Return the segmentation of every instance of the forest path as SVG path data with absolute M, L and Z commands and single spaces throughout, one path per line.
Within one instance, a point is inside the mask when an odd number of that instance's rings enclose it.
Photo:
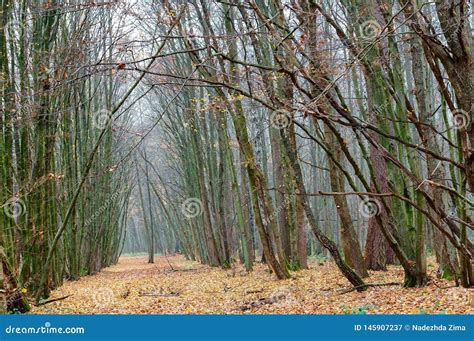
M 239 266 L 229 270 L 208 267 L 195 262 L 185 260 L 182 256 L 163 257 L 157 256 L 154 264 L 147 264 L 147 257 L 121 257 L 117 265 L 104 269 L 96 275 L 84 277 L 77 281 L 68 281 L 61 287 L 52 292 L 51 299 L 72 295 L 66 299 L 33 308 L 32 314 L 161 314 L 214 313 L 218 314 L 265 313 L 309 313 L 313 314 L 332 313 L 342 314 L 347 313 L 474 313 L 472 290 L 457 288 L 440 289 L 453 283 L 436 280 L 436 286 L 432 281 L 426 288 L 414 289 L 401 289 L 397 286 L 373 287 L 362 293 L 352 292 L 340 295 L 341 289 L 350 287 L 347 281 L 341 276 L 332 262 L 321 264 L 314 262 L 310 263 L 311 269 L 292 273 L 292 279 L 277 281 L 264 264 L 256 264 L 254 271 L 248 274 Z M 388 272 L 372 273 L 368 283 L 403 282 L 402 267 L 392 266 Z M 434 267 L 430 266 L 431 279 L 434 275 Z

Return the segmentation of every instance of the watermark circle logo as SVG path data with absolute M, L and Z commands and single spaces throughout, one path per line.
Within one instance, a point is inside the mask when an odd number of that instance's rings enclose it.
M 114 292 L 109 288 L 99 288 L 95 290 L 94 291 L 92 297 L 93 302 L 98 306 L 107 306 L 114 303 L 116 299 L 115 298 Z
M 8 82 L 7 74 L 3 72 L 0 72 L 0 90 L 4 91 L 7 88 Z
M 471 123 L 471 117 L 470 113 L 466 112 L 467 111 L 460 109 L 458 109 L 453 111 L 453 125 L 456 130 L 461 130 L 465 129 L 469 127 Z
M 372 40 L 376 38 L 381 32 L 382 30 L 380 24 L 375 20 L 370 20 L 363 22 L 360 26 L 360 33 L 361 37 L 368 40 Z
M 280 307 L 291 306 L 295 305 L 298 303 L 296 298 L 294 295 L 293 291 L 288 287 L 281 287 L 276 289 L 276 290 L 272 292 L 269 298 L 270 303 L 276 306 L 282 306 Z
M 378 200 L 370 198 L 366 198 L 360 202 L 359 207 L 359 211 L 363 217 L 367 218 L 371 218 L 376 216 L 380 214 L 381 212 L 381 204 Z
M 106 109 L 101 110 L 93 113 L 92 116 L 92 126 L 96 128 L 101 130 L 111 126 L 111 121 L 112 115 L 111 111 Z
M 286 128 L 290 125 L 292 118 L 291 120 L 291 115 L 288 111 L 281 109 L 280 109 L 273 112 L 270 117 L 270 124 L 273 128 L 281 130 Z
M 12 18 L 6 22 L 4 26 L 4 34 L 11 38 L 20 35 L 22 31 L 23 31 L 25 27 L 24 23 L 19 21 L 14 18 Z
M 7 200 L 7 201 L 3 206 L 4 211 L 5 215 L 13 219 L 20 217 L 26 210 L 26 206 L 23 200 L 22 200 L 18 198 L 14 197 Z
M 184 216 L 188 218 L 193 218 L 198 216 L 203 213 L 202 212 L 202 203 L 199 199 L 195 198 L 188 198 L 183 202 L 181 206 L 181 210 Z

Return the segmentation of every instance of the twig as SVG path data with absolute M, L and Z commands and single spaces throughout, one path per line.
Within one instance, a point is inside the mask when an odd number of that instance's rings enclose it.
M 265 290 L 262 289 L 256 289 L 258 290 L 254 290 L 246 291 L 246 294 L 250 294 L 261 293 Z
M 47 301 L 36 304 L 35 305 L 36 307 L 41 306 L 54 302 L 66 299 L 71 296 L 74 296 L 72 295 L 66 295 L 68 296 L 64 296 L 59 298 L 48 300 Z
M 171 263 L 170 262 L 165 252 L 164 256 L 171 270 L 173 271 L 175 270 Z
M 148 293 L 140 293 L 139 296 L 142 297 L 176 297 L 180 295 L 180 293 L 172 293 L 166 294 Z
M 433 281 L 432 283 L 437 287 L 440 289 L 446 289 L 458 287 L 459 285 L 456 284 L 443 287 L 438 285 L 437 283 Z
M 389 283 L 382 283 L 366 284 L 358 286 L 353 287 L 349 289 L 346 289 L 338 293 L 338 295 L 342 295 L 356 290 L 360 288 L 377 287 L 384 286 L 388 286 L 401 285 L 400 283 L 396 282 L 393 282 Z
M 197 271 L 200 269 L 192 268 L 190 269 L 175 269 L 167 270 L 163 271 L 166 273 L 179 272 L 188 272 Z

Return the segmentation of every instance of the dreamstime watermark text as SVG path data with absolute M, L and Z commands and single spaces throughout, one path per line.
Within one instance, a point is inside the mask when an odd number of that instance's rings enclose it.
M 8 334 L 14 334 L 12 335 L 19 334 L 85 334 L 85 327 L 53 327 L 50 322 L 45 322 L 44 326 L 34 327 L 24 327 L 14 326 L 10 325 L 5 328 L 5 333 Z

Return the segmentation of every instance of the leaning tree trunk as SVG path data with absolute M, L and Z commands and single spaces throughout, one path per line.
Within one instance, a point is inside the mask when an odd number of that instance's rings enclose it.
M 301 196 L 296 196 L 295 201 L 294 214 L 295 212 L 293 234 L 292 238 L 294 241 L 292 249 L 291 247 L 293 261 L 299 268 L 308 269 L 306 245 L 305 224 L 305 213 L 303 199 Z M 288 127 L 289 142 L 293 150 L 297 150 L 296 134 L 294 125 L 293 118 Z M 291 167 L 288 167 L 291 169 L 290 174 L 292 183 L 292 187 L 296 187 L 295 185 L 297 181 L 295 173 Z M 289 86 L 285 86 L 286 93 L 288 90 Z
M 194 113 L 187 113 L 193 130 L 192 135 L 192 143 L 196 153 L 196 165 L 198 173 L 198 180 L 200 191 L 200 197 L 202 208 L 205 237 L 209 258 L 209 264 L 212 266 L 219 266 L 221 262 L 218 251 L 216 239 L 214 235 L 211 217 L 211 212 L 209 207 L 210 203 L 208 196 L 207 188 L 205 183 L 204 162 L 202 154 L 203 150 L 198 135 L 198 129 Z
M 320 42 L 318 38 L 319 34 L 315 16 L 316 10 L 313 4 L 308 3 L 303 6 L 304 12 L 301 16 L 301 20 L 307 37 L 307 48 L 312 58 L 310 72 L 311 77 L 314 81 L 314 85 L 310 87 L 312 99 L 321 97 L 317 104 L 318 109 L 328 114 L 332 112 L 330 103 L 324 97 L 321 89 L 333 88 L 328 81 L 332 78 L 327 73 L 328 66 L 321 57 L 325 53 L 321 51 Z M 358 275 L 362 277 L 367 277 L 368 273 L 363 258 L 360 245 L 351 219 L 346 197 L 341 195 L 337 195 L 333 197 L 336 204 L 337 212 L 341 220 L 341 234 L 345 260 L 348 265 L 355 270 Z M 341 147 L 328 125 L 329 123 L 324 124 L 325 143 L 332 152 L 336 160 L 329 158 L 329 166 L 332 190 L 335 192 L 344 192 L 344 179 L 340 170 L 337 166 L 336 162 L 341 163 L 342 159 L 341 154 Z M 296 150 L 296 146 L 291 135 L 295 133 L 290 132 L 290 142 L 294 150 Z
M 284 166 L 282 157 L 279 133 L 277 129 L 270 126 L 269 130 L 271 146 L 273 178 L 273 186 L 275 189 L 275 205 L 277 217 L 277 222 L 281 235 L 282 247 L 288 260 L 291 255 L 291 251 L 288 216 L 288 209 L 285 200 Z
M 414 37 L 410 42 L 412 61 L 412 70 L 415 87 L 414 92 L 417 102 L 419 114 L 419 120 L 422 124 L 416 124 L 417 129 L 423 144 L 425 148 L 434 152 L 438 155 L 442 155 L 441 151 L 438 145 L 437 138 L 432 129 L 433 123 L 429 102 L 426 97 L 428 93 L 428 86 L 426 83 L 426 71 L 423 62 L 422 46 L 419 37 Z M 454 259 L 451 259 L 447 238 L 436 228 L 432 226 L 435 253 L 439 266 L 438 275 L 446 278 L 457 277 L 455 264 L 458 262 Z M 431 155 L 426 152 L 428 179 L 436 184 L 445 185 L 445 181 L 446 177 L 444 169 L 444 165 L 439 162 Z M 436 185 L 431 187 L 433 202 L 444 211 L 445 207 L 443 200 L 441 189 Z M 441 224 L 443 223 L 431 209 L 434 218 Z M 424 270 L 426 273 L 426 263 Z
M 359 291 L 363 291 L 367 288 L 362 278 L 349 267 L 343 259 L 335 243 L 324 235 L 318 226 L 308 201 L 308 198 L 304 184 L 302 172 L 299 164 L 297 160 L 296 150 L 293 149 L 288 138 L 282 130 L 281 133 L 285 148 L 290 160 L 291 165 L 294 171 L 297 188 L 296 194 L 302 197 L 305 211 L 307 217 L 311 228 L 316 237 L 322 245 L 325 248 L 329 251 L 339 269 L 347 280 Z
M 6 280 L 5 275 L 3 270 L 3 266 L 0 265 L 0 314 L 6 314 L 7 312 L 7 308 L 6 289 Z M 3 253 L 3 248 L 0 247 L 0 253 Z
M 263 250 L 263 255 L 273 271 L 279 279 L 289 278 L 289 273 L 279 254 L 280 261 L 277 257 L 276 243 L 274 237 L 274 231 L 272 231 L 276 226 L 274 214 L 272 206 L 265 192 L 267 189 L 264 175 L 255 162 L 255 157 L 249 140 L 245 118 L 242 112 L 232 113 L 232 117 L 238 142 L 245 160 L 251 193 L 256 225 L 260 236 Z M 263 220 L 261 213 L 263 211 Z
M 341 221 L 341 239 L 346 263 L 361 277 L 368 277 L 369 275 L 367 271 L 359 242 L 350 213 L 347 198 L 343 195 L 335 195 L 333 196 L 337 212 Z M 332 158 L 329 158 L 329 167 L 331 188 L 333 192 L 344 192 L 344 179 L 343 175 Z M 333 152 L 334 157 L 339 163 L 342 162 L 341 153 L 341 149 L 338 145 L 334 135 L 330 128 L 325 124 L 324 126 L 325 138 L 327 145 Z
M 0 246 L 0 301 L 0 312 L 4 309 L 1 307 L 6 307 L 6 312 L 17 313 L 25 313 L 30 310 L 30 306 L 28 300 L 24 296 L 22 291 L 18 288 L 17 283 L 14 277 L 7 260 L 3 247 Z

